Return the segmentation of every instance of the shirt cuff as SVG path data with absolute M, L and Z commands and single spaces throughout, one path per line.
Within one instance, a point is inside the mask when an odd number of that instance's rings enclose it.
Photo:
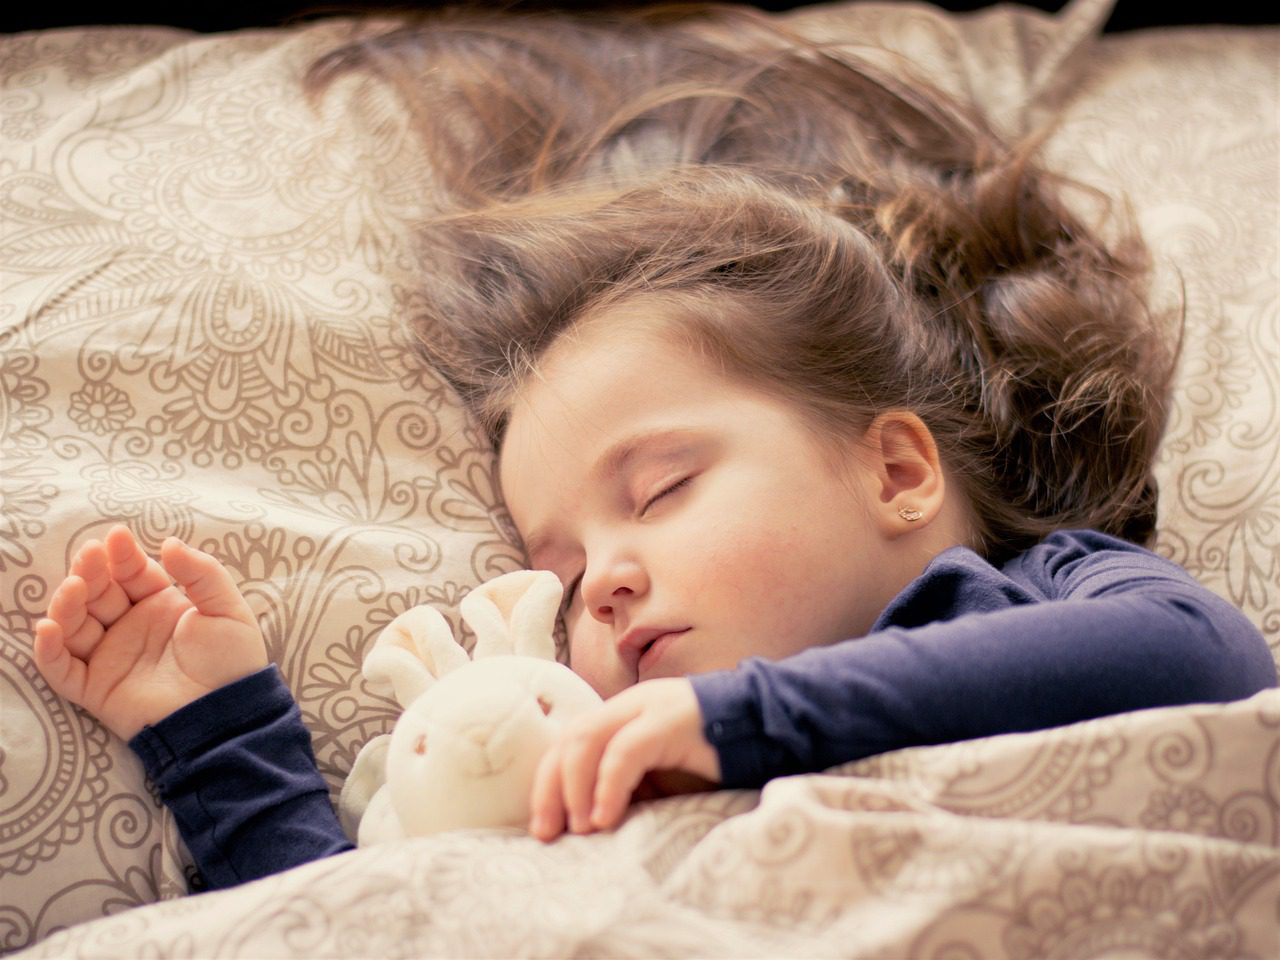
M 799 772 L 785 750 L 767 738 L 761 715 L 760 700 L 753 677 L 740 668 L 689 676 L 702 713 L 704 736 L 717 752 L 721 770 L 721 786 L 728 788 L 758 788 L 774 777 Z
M 164 773 L 176 763 L 202 755 L 210 748 L 263 725 L 266 720 L 280 716 L 293 707 L 294 700 L 277 667 L 273 664 L 261 670 L 217 689 L 181 708 L 154 724 L 146 726 L 128 742 L 128 746 L 139 756 L 148 775 L 157 785 L 162 782 Z

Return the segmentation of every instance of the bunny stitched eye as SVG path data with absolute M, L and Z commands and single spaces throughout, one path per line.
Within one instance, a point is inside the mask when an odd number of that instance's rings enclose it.
M 413 748 L 415 754 L 420 755 L 425 755 L 427 748 L 427 739 L 425 734 L 420 734 L 415 740 Z
M 548 697 L 540 695 L 536 699 L 539 707 L 544 715 L 549 715 L 554 705 Z

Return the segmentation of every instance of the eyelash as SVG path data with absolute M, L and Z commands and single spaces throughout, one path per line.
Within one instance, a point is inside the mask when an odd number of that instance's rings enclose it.
M 651 506 L 663 498 L 688 484 L 692 477 L 685 477 L 665 489 L 646 502 L 641 508 L 639 515 L 644 516 Z M 561 612 L 563 616 L 569 610 L 583 575 L 579 574 L 570 584 L 565 592 Z
M 643 505 L 640 511 L 640 515 L 643 516 L 653 504 L 684 486 L 693 478 L 685 477 L 665 489 L 653 497 Z

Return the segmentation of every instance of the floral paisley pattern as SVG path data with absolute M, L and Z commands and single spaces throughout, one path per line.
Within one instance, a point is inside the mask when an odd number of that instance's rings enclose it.
M 164 28 L 89 28 L 0 36 L 0 845 L 0 952 L 32 957 L 457 955 L 1003 957 L 1272 957 L 1280 954 L 1280 691 L 1235 704 L 1145 711 L 1032 734 L 896 752 L 752 792 L 713 792 L 638 805 L 618 832 L 542 845 L 516 832 L 460 833 L 358 852 L 208 897 L 183 898 L 192 870 L 173 825 L 123 744 L 47 690 L 30 661 L 32 629 L 77 545 L 123 521 L 152 549 L 174 533 L 223 558 L 242 587 L 303 710 L 323 773 L 336 791 L 363 743 L 391 727 L 395 705 L 365 688 L 358 667 L 380 629 L 413 604 L 438 606 L 466 645 L 457 604 L 475 584 L 523 563 L 517 538 L 498 492 L 491 454 L 446 387 L 414 358 L 405 324 L 417 311 L 405 225 L 432 201 L 400 111 L 376 84 L 346 80 L 316 107 L 303 100 L 298 79 L 313 56 L 378 23 L 337 19 L 288 28 L 203 36 Z M 1156 259 L 1158 300 L 1185 304 L 1187 323 L 1177 399 L 1158 468 L 1163 500 L 1159 547 L 1248 613 L 1280 653 L 1280 303 L 1276 29 L 1169 29 L 1097 38 L 1109 0 L 1075 0 L 1057 16 L 1006 6 L 961 17 L 916 4 L 831 4 L 786 15 L 792 25 L 822 40 L 905 55 L 956 93 L 979 100 L 1012 133 L 1065 109 L 1047 157 L 1078 180 L 1129 196 Z
M 522 561 L 494 487 L 490 455 L 441 385 L 405 349 L 394 251 L 403 246 L 402 222 L 386 215 L 358 133 L 337 98 L 328 118 L 306 106 L 298 80 L 308 60 L 351 33 L 351 23 L 337 22 L 307 30 L 207 39 L 163 29 L 66 31 L 3 37 L 0 106 L 0 263 L 5 273 L 0 308 L 0 685 L 5 721 L 0 746 L 0 866 L 4 879 L 0 950 L 13 950 L 69 925 L 181 892 L 187 857 L 128 749 L 47 690 L 30 661 L 31 630 L 77 544 L 123 521 L 152 549 L 175 533 L 222 557 L 259 613 L 272 655 L 298 693 L 324 772 L 336 789 L 364 741 L 388 729 L 394 714 L 359 681 L 364 651 L 395 608 L 420 602 L 440 603 L 456 621 L 457 602 L 481 580 Z M 383 139 L 380 160 L 391 165 L 407 142 Z
M 127 394 L 106 383 L 87 383 L 83 389 L 72 394 L 69 416 L 82 430 L 99 435 L 106 435 L 119 432 L 135 412 Z

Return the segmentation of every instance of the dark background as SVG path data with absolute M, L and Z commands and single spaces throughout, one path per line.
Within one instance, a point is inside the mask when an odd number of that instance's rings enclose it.
M 383 0 L 258 0 L 104 0 L 92 5 L 70 0 L 7 0 L 0 15 L 0 32 L 86 24 L 164 24 L 204 31 L 220 31 L 252 26 L 273 26 L 318 16 L 393 9 L 417 9 L 438 5 L 427 0 L 414 3 Z M 1215 0 L 1192 5 L 1166 0 L 1119 0 L 1105 30 L 1115 32 L 1152 26 L 1200 23 L 1259 24 L 1280 22 L 1280 4 L 1256 0 Z M 494 1 L 471 5 L 511 9 L 573 9 L 638 6 L 634 3 Z M 933 0 L 935 6 L 958 12 L 969 11 L 991 5 L 991 0 Z M 1056 12 L 1065 5 L 1066 0 L 1018 0 L 1025 6 Z M 804 4 L 780 2 L 758 2 L 753 5 L 768 10 L 782 10 Z

